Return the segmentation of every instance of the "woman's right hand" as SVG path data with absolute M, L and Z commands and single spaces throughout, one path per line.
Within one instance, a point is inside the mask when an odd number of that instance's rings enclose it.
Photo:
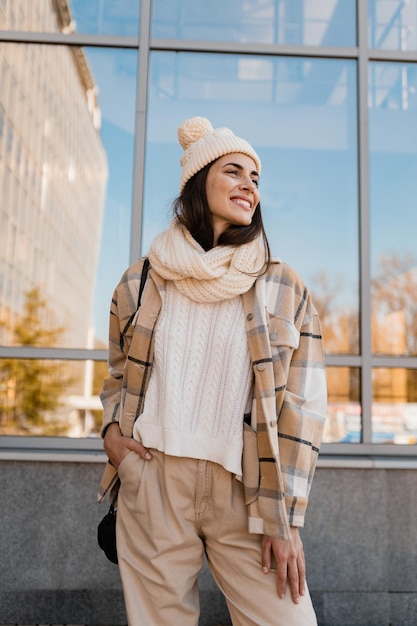
M 124 437 L 122 434 L 118 423 L 114 422 L 107 427 L 103 442 L 104 449 L 109 459 L 114 466 L 118 468 L 123 459 L 130 451 L 134 451 L 142 458 L 148 461 L 152 459 L 150 451 L 134 439 L 129 437 Z

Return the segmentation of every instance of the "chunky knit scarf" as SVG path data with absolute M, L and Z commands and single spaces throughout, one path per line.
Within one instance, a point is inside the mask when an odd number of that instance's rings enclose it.
M 151 266 L 161 276 L 165 279 L 174 281 L 177 287 L 184 295 L 197 302 L 215 302 L 234 297 L 248 291 L 256 279 L 256 274 L 262 270 L 265 262 L 265 250 L 262 237 L 258 237 L 253 241 L 240 246 L 224 245 L 217 246 L 207 252 L 195 241 L 187 229 L 174 218 L 168 229 L 155 238 L 151 245 L 149 256 Z

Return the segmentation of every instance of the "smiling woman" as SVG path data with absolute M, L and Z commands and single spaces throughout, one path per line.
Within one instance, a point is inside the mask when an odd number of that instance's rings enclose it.
M 136 313 L 128 307 L 142 272 L 143 260 L 131 265 L 116 288 L 111 307 L 109 347 L 109 378 L 104 381 L 102 393 L 104 416 L 102 432 L 109 461 L 100 489 L 100 498 L 113 487 L 116 471 L 120 482 L 117 506 L 117 553 L 130 625 L 167 623 L 195 625 L 199 616 L 197 582 L 204 551 L 219 588 L 225 594 L 233 623 L 248 623 L 242 616 L 252 615 L 250 623 L 272 623 L 288 626 L 317 624 L 305 578 L 304 553 L 298 527 L 302 525 L 322 435 L 326 409 L 326 385 L 320 325 L 308 291 L 294 270 L 279 261 L 271 261 L 261 215 L 258 185 L 261 162 L 254 148 L 227 128 L 214 128 L 206 118 L 194 117 L 183 122 L 177 134 L 183 148 L 180 192 L 169 228 L 152 241 L 149 253 L 150 268 L 129 348 L 125 348 L 119 332 Z M 136 502 L 140 486 L 140 507 Z M 249 592 L 256 586 L 256 597 Z
M 417 0 L 35 0 L 0 0 L 0 452 L 5 500 L 0 551 L 0 612 L 4 622 L 50 624 L 127 623 L 116 578 L 104 569 L 90 531 L 101 516 L 90 499 L 100 460 L 98 393 L 106 370 L 108 311 L 112 290 L 124 269 L 148 252 L 157 234 L 166 229 L 178 188 L 182 151 L 174 133 L 182 121 L 198 114 L 250 141 L 262 161 L 260 189 L 263 220 L 273 255 L 294 266 L 309 286 L 322 323 L 326 353 L 329 397 L 325 442 L 303 537 L 309 569 L 307 577 L 320 623 L 371 623 L 415 623 L 417 526 L 413 524 L 417 502 L 417 263 L 415 251 L 417 174 Z M 191 306 L 170 280 L 164 304 L 181 301 L 171 318 L 161 318 L 159 352 L 172 359 L 166 368 L 175 378 L 185 371 L 187 384 L 167 383 L 175 407 L 179 392 L 188 403 L 211 396 L 204 404 L 230 415 L 238 392 L 220 403 L 217 390 L 246 365 L 239 299 Z M 214 231 L 206 227 L 207 183 L 203 170 L 192 177 L 181 198 L 194 205 L 194 250 L 216 263 L 233 240 L 243 252 L 257 226 L 257 209 L 249 226 L 229 224 L 213 249 Z M 275 315 L 265 321 L 265 344 L 272 343 L 274 375 L 297 344 L 297 330 Z M 201 584 L 204 623 L 230 622 L 205 571 Z M 153 475 L 154 469 L 131 454 L 120 465 L 126 489 L 136 467 Z M 208 352 L 221 359 L 202 368 L 196 354 L 209 334 L 215 341 Z M 272 426 L 265 424 L 255 433 L 245 406 L 245 437 L 256 440 Z M 157 537 L 165 516 L 145 511 L 147 525 Z M 271 363 L 260 361 L 251 372 L 257 379 L 267 377 Z M 287 480 L 301 490 L 308 474 L 295 471 Z M 262 479 L 279 465 L 262 456 Z M 246 493 L 249 502 L 260 483 L 256 474 Z M 252 332 L 258 325 L 245 308 L 242 316 Z M 186 561 L 186 550 L 175 553 L 175 566 Z M 178 354 L 185 353 L 188 367 L 177 368 Z M 170 589 L 163 577 L 155 597 Z M 274 287 L 267 272 L 256 281 Z M 280 431 L 279 446 L 294 442 Z M 227 511 L 216 508 L 218 520 L 227 521 Z M 247 191 L 237 190 L 242 212 Z M 237 585 L 245 577 L 232 574 L 228 579 Z M 228 566 L 220 549 L 221 575 Z M 156 614 L 154 624 L 173 623 Z M 263 249 L 255 270 L 262 267 L 267 240 Z M 241 625 L 249 621 L 239 614 L 233 621 Z M 269 405 L 271 398 L 264 393 L 259 403 Z M 352 572 L 361 571 L 360 589 Z M 218 433 L 228 435 L 224 419 Z M 258 583 L 246 595 L 258 595 Z M 159 488 L 149 496 L 155 505 Z M 186 459 L 178 457 L 185 475 Z
M 254 212 L 259 203 L 260 197 L 258 186 L 258 174 L 255 163 L 248 155 L 236 153 L 231 160 L 230 155 L 226 155 L 217 160 L 211 167 L 207 176 L 207 197 L 214 233 L 214 246 L 224 231 L 231 226 L 247 226 L 251 224 Z
M 214 129 L 206 118 L 196 117 L 186 121 L 179 129 L 178 136 L 184 152 L 181 162 L 183 167 L 180 186 L 181 193 L 174 204 L 174 213 L 180 222 L 192 233 L 194 237 L 205 250 L 210 250 L 214 245 L 221 244 L 241 245 L 250 242 L 261 233 L 266 254 L 266 265 L 269 261 L 270 253 L 268 241 L 264 230 L 259 199 L 258 182 L 261 165 L 260 159 L 250 144 L 241 138 L 236 136 L 227 128 Z M 189 136 L 193 138 L 195 142 L 190 141 Z M 189 123 L 192 127 L 189 133 Z M 248 208 L 241 206 L 246 204 Z

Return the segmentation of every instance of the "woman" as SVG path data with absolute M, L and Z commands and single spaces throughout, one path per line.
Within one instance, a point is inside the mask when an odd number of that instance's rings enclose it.
M 199 613 L 197 579 L 205 553 L 214 578 L 225 596 L 234 626 L 264 625 L 307 626 L 317 623 L 306 584 L 303 547 L 298 528 L 302 526 L 322 433 L 326 401 L 325 375 L 319 322 L 308 292 L 296 273 L 285 264 L 271 259 L 262 221 L 258 183 L 262 163 L 252 146 L 226 128 L 214 129 L 208 120 L 196 117 L 185 121 L 177 132 L 183 150 L 180 194 L 174 205 L 174 217 L 168 229 L 154 240 L 149 251 L 150 268 L 139 311 L 135 313 L 143 260 L 129 268 L 116 289 L 111 307 L 109 357 L 110 375 L 102 390 L 104 448 L 119 477 L 117 536 L 118 556 L 129 624 L 135 626 L 196 626 Z

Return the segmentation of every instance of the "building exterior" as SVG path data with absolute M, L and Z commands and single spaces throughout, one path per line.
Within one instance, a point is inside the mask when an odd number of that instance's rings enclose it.
M 124 619 L 118 577 L 94 546 L 95 525 L 104 510 L 95 508 L 94 495 L 104 456 L 92 416 L 105 367 L 107 315 L 111 292 L 126 266 L 147 251 L 151 238 L 167 224 L 180 175 L 176 129 L 187 116 L 207 116 L 215 126 L 228 126 L 252 143 L 262 159 L 261 197 L 265 223 L 273 253 L 296 267 L 310 287 L 323 324 L 328 372 L 329 402 L 327 425 L 304 536 L 310 585 L 321 625 L 415 625 L 417 612 L 415 497 L 417 482 L 417 364 L 415 211 L 417 152 L 417 0 L 214 0 L 209 3 L 199 0 L 0 0 L 0 320 L 0 366 L 3 394 L 11 394 L 12 379 L 1 367 L 28 363 L 63 364 L 66 373 L 76 374 L 78 388 L 63 383 L 59 404 L 36 429 L 0 431 L 0 467 L 6 479 L 7 531 L 0 543 L 6 557 L 0 565 L 0 622 L 122 624 Z M 10 328 L 25 315 L 25 293 L 40 284 L 49 306 L 39 312 L 42 331 L 51 332 L 50 340 L 17 345 Z M 206 571 L 202 575 L 203 624 L 227 622 L 227 614 Z M 73 411 L 91 425 L 50 434 L 48 419 L 70 425 Z M 21 539 L 34 534 L 43 540 L 23 551 Z M 33 517 L 39 497 L 44 508 Z M 16 509 L 15 496 L 27 504 Z M 54 519 L 53 539 L 47 530 Z
M 25 291 L 40 285 L 42 296 L 48 300 L 48 319 L 44 319 L 44 324 L 64 327 L 62 342 L 69 347 L 85 346 L 91 325 L 94 289 L 102 224 L 107 174 L 107 160 L 100 136 L 100 111 L 97 98 L 97 89 L 82 48 L 37 46 L 3 43 L 0 50 L 1 170 L 2 207 L 1 220 L 1 280 L 0 306 L 2 321 L 11 322 L 22 313 Z M 65 12 L 64 3 L 44 2 L 34 10 L 26 12 L 26 7 L 38 4 L 19 2 L 2 3 L 2 28 L 7 28 L 12 22 L 13 11 L 21 15 L 22 21 L 19 25 L 23 30 L 42 27 L 59 33 L 71 24 Z M 10 337 L 3 325 L 2 344 L 10 343 Z
M 101 236 L 107 176 L 107 160 L 100 135 L 100 110 L 98 106 L 97 88 L 82 48 L 62 46 L 54 49 L 44 45 L 31 46 L 3 42 L 0 46 L 0 187 L 1 191 L 0 248 L 0 332 L 2 344 L 13 345 L 20 341 L 13 329 L 20 324 L 27 312 L 27 296 L 34 288 L 45 306 L 40 306 L 37 312 L 42 330 L 34 341 L 35 345 L 64 345 L 70 348 L 95 344 L 91 334 L 94 289 Z M 1 10 L 2 29 L 9 27 L 18 18 L 20 29 L 46 28 L 54 32 L 62 32 L 71 28 L 71 16 L 66 2 L 57 3 L 48 1 L 32 7 L 23 2 L 3 3 Z M 74 412 L 74 398 L 86 393 L 86 366 L 82 363 L 71 363 L 60 369 L 59 376 L 62 381 L 72 381 L 66 387 L 66 408 L 56 409 L 54 418 L 50 417 L 56 432 L 64 434 L 79 433 L 77 416 Z M 14 376 L 7 376 L 7 368 L 3 372 L 1 385 L 2 407 L 1 433 L 6 434 L 22 432 L 11 409 L 18 403 L 19 385 Z M 42 427 L 32 425 L 32 434 L 43 434 Z

